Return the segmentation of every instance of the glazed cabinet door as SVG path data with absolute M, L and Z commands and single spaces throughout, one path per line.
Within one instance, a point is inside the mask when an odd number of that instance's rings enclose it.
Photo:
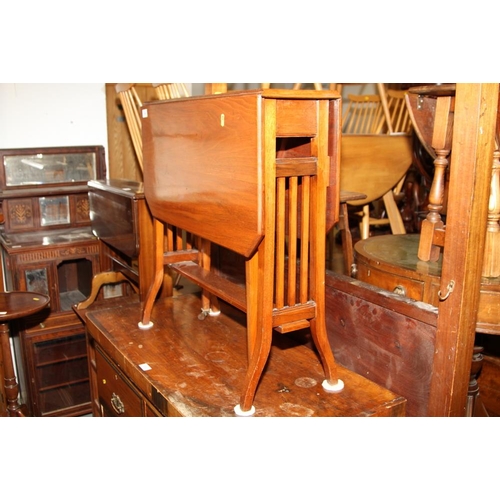
M 26 335 L 24 342 L 24 349 L 28 371 L 29 387 L 31 395 L 31 411 L 33 416 L 73 416 L 90 413 L 90 387 L 85 334 L 83 326 L 76 326 L 61 333 L 52 332 L 32 336 Z

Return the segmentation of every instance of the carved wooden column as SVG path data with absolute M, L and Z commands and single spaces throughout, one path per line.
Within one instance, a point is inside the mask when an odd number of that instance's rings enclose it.
M 418 254 L 419 259 L 425 261 L 437 261 L 444 243 L 444 224 L 441 215 L 444 206 L 445 188 L 449 162 L 448 158 L 451 151 L 451 143 L 453 128 L 454 100 L 454 88 L 447 86 L 442 88 L 438 87 L 432 87 L 420 88 L 419 103 L 426 97 L 435 100 L 434 120 L 432 127 L 432 138 L 430 142 L 434 159 L 435 172 L 429 195 L 428 213 L 426 219 L 422 222 L 420 243 Z M 412 89 L 413 93 L 419 89 Z

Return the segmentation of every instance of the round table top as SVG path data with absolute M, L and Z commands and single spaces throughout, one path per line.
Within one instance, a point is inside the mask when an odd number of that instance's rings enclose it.
M 24 317 L 39 311 L 48 305 L 50 300 L 49 297 L 41 294 L 30 292 L 21 291 L 17 292 L 0 292 L 0 322 L 4 322 L 19 318 Z
M 354 249 L 356 254 L 370 260 L 372 259 L 384 263 L 389 267 L 406 270 L 417 275 L 422 274 L 438 277 L 441 277 L 442 259 L 441 253 L 438 262 L 425 262 L 418 259 L 418 250 L 420 238 L 420 234 L 403 234 L 397 235 L 389 234 L 369 238 L 364 240 L 360 240 L 355 244 Z
M 410 93 L 429 96 L 433 97 L 450 96 L 455 96 L 456 86 L 455 84 L 437 84 L 435 85 L 429 85 L 413 87 L 407 90 Z

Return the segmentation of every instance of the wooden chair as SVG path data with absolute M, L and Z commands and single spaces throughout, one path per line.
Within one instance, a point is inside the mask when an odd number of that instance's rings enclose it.
M 141 170 L 143 170 L 142 137 L 142 125 L 140 115 L 140 110 L 142 103 L 136 90 L 133 83 L 121 83 L 116 85 L 116 92 L 122 105 L 126 121 Z
M 397 133 L 411 134 L 413 128 L 405 97 L 407 92 L 403 90 L 386 89 L 387 101 L 387 105 L 389 118 L 388 123 L 388 132 L 392 134 Z
M 341 144 L 340 189 L 346 191 L 363 192 L 367 197 L 362 200 L 354 200 L 347 202 L 351 206 L 362 209 L 361 238 L 365 239 L 369 237 L 369 230 L 370 224 L 391 224 L 392 234 L 404 234 L 404 226 L 393 196 L 392 189 L 405 174 L 411 161 L 412 154 L 411 143 L 406 136 L 381 134 L 377 135 L 342 135 Z M 382 198 L 386 201 L 387 218 L 382 219 L 370 218 L 369 209 L 369 204 Z
M 381 95 L 356 95 L 348 94 L 349 102 L 343 117 L 342 131 L 341 190 L 364 192 L 367 196 L 364 204 L 356 201 L 349 205 L 361 208 L 360 234 L 362 239 L 369 238 L 370 227 L 390 224 L 392 234 L 404 234 L 406 231 L 394 197 L 393 189 L 401 182 L 412 161 L 411 142 L 409 136 L 396 134 L 393 140 L 388 141 L 382 138 L 392 129 L 392 118 L 389 112 L 399 113 L 401 106 L 397 105 L 396 94 L 393 95 L 390 107 L 384 101 Z M 370 203 L 382 199 L 387 216 L 380 218 L 370 217 Z M 353 175 L 357 161 L 363 176 Z M 349 149 L 352 143 L 356 144 L 357 151 Z M 344 154 L 344 141 L 348 149 L 348 154 Z M 381 185 L 387 187 L 386 191 L 380 192 Z M 378 197 L 373 198 L 374 193 L 379 193 Z M 357 139 L 347 139 L 356 135 Z M 368 148 L 374 148 L 372 154 Z M 382 168 L 386 172 L 379 172 Z M 382 150 L 387 146 L 387 151 Z M 402 165 L 407 166 L 402 170 Z
M 189 97 L 190 95 L 189 91 L 184 83 L 152 83 L 153 87 L 155 88 L 155 92 L 159 100 L 165 100 L 174 98 Z
M 362 95 L 348 94 L 348 104 L 342 120 L 342 134 L 377 134 L 381 133 L 385 124 L 384 113 L 380 96 L 375 94 L 369 95 Z
M 150 326 L 155 296 L 166 264 L 210 292 L 212 298 L 219 298 L 246 312 L 248 363 L 239 404 L 234 407 L 237 415 L 251 415 L 255 410 L 253 403 L 258 384 L 270 352 L 273 330 L 284 334 L 309 327 L 325 371 L 324 389 L 332 393 L 341 390 L 344 384 L 338 379 L 335 362 L 327 340 L 324 305 L 325 235 L 338 220 L 338 142 L 340 131 L 340 99 L 336 92 L 269 90 L 255 90 L 177 100 L 148 103 L 143 125 L 145 144 L 145 194 L 155 220 L 155 278 L 141 313 L 140 327 Z M 245 261 L 245 283 L 240 284 L 213 273 L 210 264 L 210 243 L 215 243 L 243 257 Z M 198 250 L 165 252 L 161 242 L 163 221 L 198 235 L 205 243 Z M 227 177 L 230 169 L 231 183 Z
M 446 210 L 448 165 L 451 154 L 451 145 L 453 133 L 455 100 L 455 85 L 442 85 L 438 86 L 425 86 L 412 88 L 406 97 L 412 120 L 417 134 L 423 145 L 434 159 L 435 170 L 429 197 L 428 214 L 422 224 L 418 254 L 419 259 L 426 261 L 437 261 L 445 244 L 445 225 L 442 215 Z M 500 204 L 500 112 L 498 112 L 495 140 L 495 149 L 493 156 L 490 196 L 483 264 L 483 276 L 489 278 L 496 278 L 500 276 Z

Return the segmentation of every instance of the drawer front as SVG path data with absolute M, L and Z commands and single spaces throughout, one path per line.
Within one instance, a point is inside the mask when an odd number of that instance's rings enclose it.
M 113 367 L 97 348 L 95 354 L 98 397 L 102 416 L 127 417 L 138 417 L 143 416 L 143 399 L 125 380 L 115 367 Z
M 358 270 L 356 278 L 362 281 L 386 290 L 396 293 L 405 297 L 420 301 L 424 300 L 424 282 L 386 272 L 360 263 L 358 263 L 357 268 Z

